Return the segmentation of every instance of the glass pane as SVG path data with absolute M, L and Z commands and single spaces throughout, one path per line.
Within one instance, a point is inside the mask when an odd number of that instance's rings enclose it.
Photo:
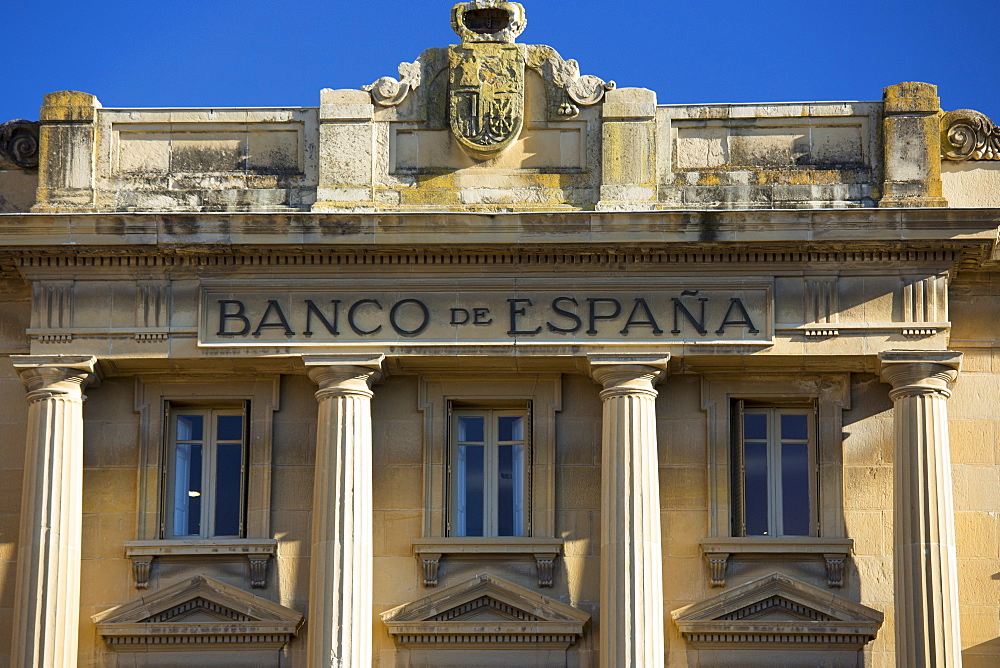
M 745 443 L 744 450 L 745 484 L 745 503 L 746 535 L 769 535 L 768 518 L 769 507 L 768 503 L 767 462 L 767 443 Z
M 233 444 L 218 444 L 217 449 L 217 460 L 215 497 L 215 517 L 214 536 L 240 536 L 240 511 L 242 503 L 242 492 L 241 488 L 242 472 L 242 442 Z
M 744 414 L 744 440 L 767 440 L 767 416 L 764 414 Z
M 458 460 L 458 509 L 457 528 L 459 536 L 484 536 L 484 446 L 463 445 L 458 447 L 459 453 Z
M 175 451 L 174 503 L 173 532 L 175 536 L 200 535 L 201 529 L 202 475 L 202 446 L 198 444 L 177 444 Z
M 524 461 L 524 445 L 503 445 L 499 447 L 498 512 L 498 536 L 519 536 L 523 535 Z
M 502 416 L 498 418 L 498 432 L 499 436 L 498 440 L 502 442 L 507 441 L 524 441 L 524 418 L 519 416 Z
M 781 448 L 783 534 L 793 536 L 805 536 L 810 534 L 810 509 L 809 488 L 810 484 L 809 467 L 809 449 L 807 444 L 792 444 L 784 443 Z M 790 417 L 806 417 L 804 416 L 786 416 Z
M 469 417 L 458 417 L 458 442 L 483 442 L 484 438 L 484 417 L 467 416 Z
M 243 441 L 243 417 L 240 415 L 223 415 L 217 417 L 217 440 L 222 441 Z
M 203 420 L 202 416 L 196 415 L 179 415 L 177 418 L 177 439 L 180 441 L 201 441 L 203 437 Z
M 808 437 L 808 416 L 803 414 L 781 414 L 781 440 L 806 440 Z

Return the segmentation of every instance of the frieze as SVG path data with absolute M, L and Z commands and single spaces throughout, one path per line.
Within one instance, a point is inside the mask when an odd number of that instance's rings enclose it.
M 352 288 L 254 287 L 203 287 L 199 339 L 203 346 L 242 346 L 272 343 L 285 346 L 394 344 L 407 345 L 588 345 L 654 343 L 772 343 L 773 323 L 771 286 L 693 286 L 635 288 L 631 290 L 594 287 L 459 291 L 442 287 L 402 291 Z
M 993 121 L 983 114 L 973 110 L 964 109 L 945 113 L 941 119 L 942 150 L 944 158 L 953 161 L 978 160 L 1000 160 L 1000 128 Z

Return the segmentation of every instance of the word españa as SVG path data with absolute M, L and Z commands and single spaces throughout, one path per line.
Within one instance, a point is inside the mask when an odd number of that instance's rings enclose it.
M 706 336 L 714 325 L 716 335 L 724 335 L 728 328 L 744 327 L 749 334 L 760 334 L 742 300 L 737 297 L 729 297 L 722 317 L 709 322 L 707 314 L 708 297 L 698 297 L 698 291 L 684 291 L 681 298 L 673 297 L 666 309 L 656 311 L 643 296 L 628 300 L 609 297 L 585 297 L 559 296 L 544 304 L 527 297 L 509 298 L 499 314 L 488 306 L 440 308 L 438 312 L 419 299 L 409 298 L 392 302 L 369 298 L 346 301 L 335 299 L 318 303 L 310 298 L 284 309 L 278 300 L 268 300 L 262 311 L 251 312 L 244 301 L 236 299 L 219 299 L 219 337 L 258 337 L 272 332 L 289 337 L 322 335 L 339 336 L 349 330 L 361 337 L 374 337 L 387 328 L 404 337 L 418 337 L 433 324 L 461 327 L 467 326 L 482 327 L 503 323 L 510 337 L 539 335 L 545 332 L 560 334 L 585 333 L 592 336 L 601 333 L 598 327 L 620 327 L 618 333 L 626 337 L 635 329 L 644 329 L 657 336 L 665 334 L 663 327 L 671 326 L 670 334 L 676 335 L 687 329 Z M 294 308 L 293 319 L 285 311 Z

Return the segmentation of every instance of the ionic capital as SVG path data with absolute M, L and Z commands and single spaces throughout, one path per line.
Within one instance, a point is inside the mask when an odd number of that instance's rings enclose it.
M 11 357 L 14 367 L 28 391 L 28 403 L 53 396 L 79 401 L 83 399 L 82 391 L 87 386 L 99 380 L 96 357 L 90 356 L 52 355 L 41 356 L 33 355 L 16 355 Z
M 594 355 L 588 357 L 592 377 L 605 388 L 601 395 L 602 400 L 616 396 L 642 394 L 654 397 L 657 395 L 654 386 L 666 377 L 669 354 L 658 356 L 610 355 Z
M 321 401 L 330 397 L 352 395 L 369 397 L 374 396 L 370 388 L 383 377 L 382 368 L 385 356 L 381 355 L 338 355 L 304 356 L 303 360 L 309 371 L 310 378 L 320 386 L 316 394 L 317 400 Z
M 938 394 L 946 398 L 951 397 L 951 388 L 958 376 L 962 358 L 962 353 L 950 351 L 888 351 L 880 354 L 880 370 L 882 381 L 893 385 L 889 396 L 894 400 L 902 397 L 932 394 Z

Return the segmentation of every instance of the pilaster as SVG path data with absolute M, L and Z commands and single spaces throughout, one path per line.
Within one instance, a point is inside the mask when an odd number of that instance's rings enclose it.
M 604 668 L 654 668 L 664 665 L 662 568 L 658 464 L 655 416 L 656 383 L 666 375 L 667 357 L 595 356 L 590 358 L 591 372 L 595 380 L 603 385 L 602 470 L 601 555 L 600 576 L 600 665 Z
M 317 190 L 317 202 L 312 206 L 312 211 L 355 212 L 374 212 L 374 179 L 375 143 L 374 106 L 369 93 L 362 90 L 340 90 L 324 89 L 321 93 L 319 140 L 319 182 Z
M 880 207 L 946 207 L 941 176 L 940 102 L 935 85 L 916 82 L 907 82 L 888 87 L 884 90 L 883 103 L 884 117 L 883 132 L 884 158 L 884 181 Z
M 372 663 L 372 539 L 372 462 L 371 387 L 380 377 L 384 356 L 311 356 L 304 358 L 310 376 L 319 386 L 316 397 L 319 404 L 310 562 L 309 663 L 310 668 L 369 668 Z
M 597 210 L 647 210 L 653 208 L 657 201 L 656 142 L 656 95 L 654 91 L 638 88 L 623 88 L 606 91 L 602 108 L 602 182 Z
M 917 352 L 890 351 L 881 354 L 881 378 L 893 387 L 889 394 L 894 404 L 894 577 L 896 661 L 899 666 L 944 668 L 961 666 L 957 564 L 951 466 L 946 403 L 958 374 L 962 355 L 951 351 Z
M 77 665 L 80 594 L 83 480 L 83 389 L 96 379 L 96 359 L 91 356 L 12 356 L 14 365 L 27 389 L 28 419 L 21 517 L 15 587 L 14 620 L 11 663 L 18 668 L 42 668 Z
M 39 168 L 39 182 L 35 212 L 52 212 L 92 210 L 95 204 L 94 195 L 95 147 L 97 143 L 97 110 L 102 106 L 95 96 L 77 91 L 61 91 L 45 95 L 40 113 Z

